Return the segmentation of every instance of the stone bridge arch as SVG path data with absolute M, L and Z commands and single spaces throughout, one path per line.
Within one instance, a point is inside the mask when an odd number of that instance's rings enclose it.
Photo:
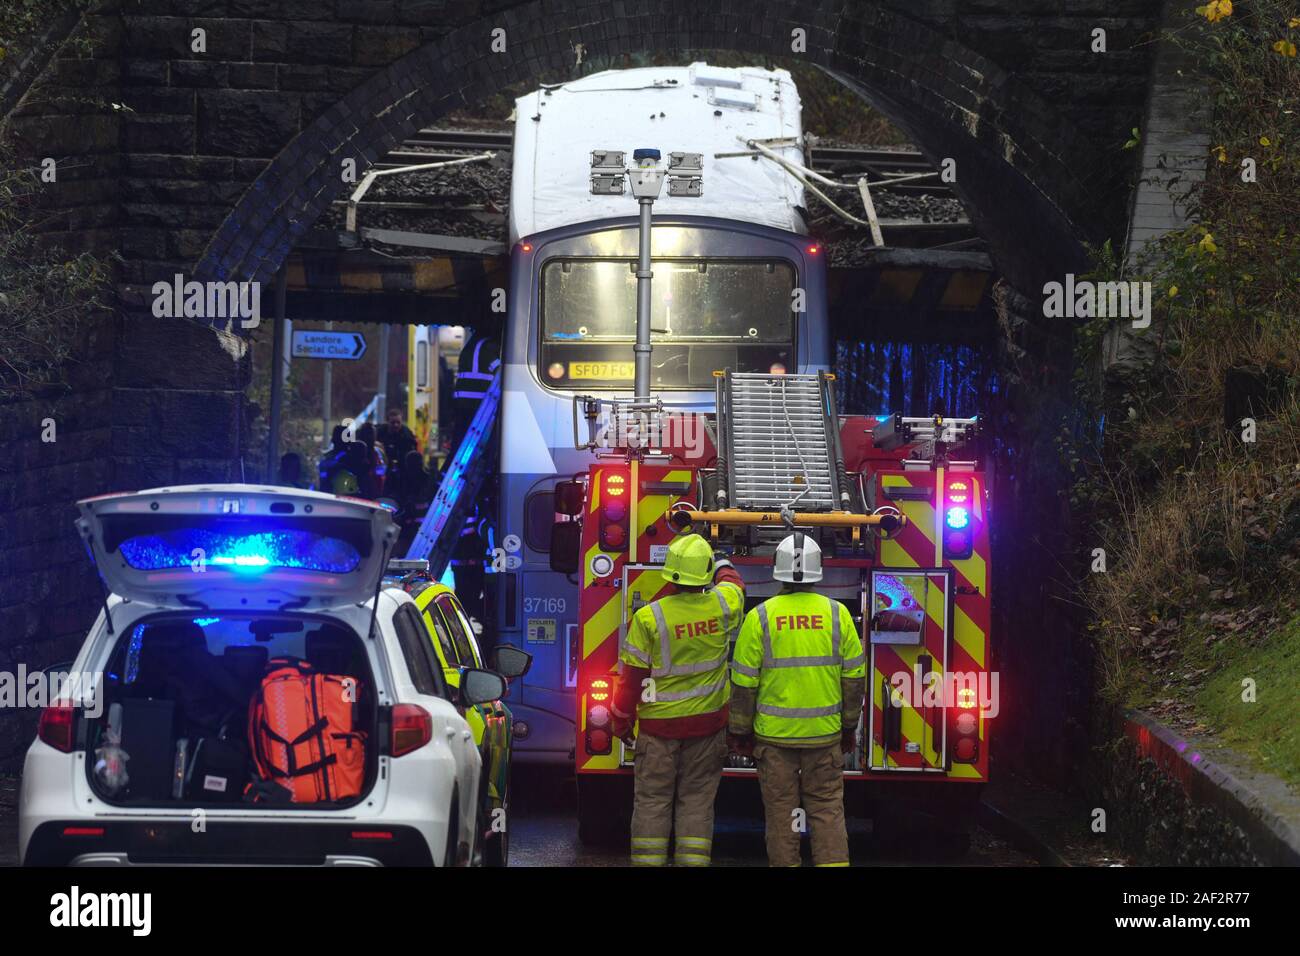
M 636 6 L 619 2 L 532 0 L 485 14 L 393 62 L 326 109 L 288 143 L 249 188 L 209 242 L 194 271 L 202 278 L 269 281 L 299 238 L 344 191 L 342 160 L 353 157 L 360 171 L 417 129 L 514 84 L 573 68 L 577 43 L 591 56 L 718 49 L 788 57 L 797 30 L 804 31 L 806 58 L 867 98 L 908 134 L 932 160 L 956 159 L 958 189 L 1002 273 L 1023 290 L 1082 261 L 1080 238 L 1098 234 L 1085 210 L 1096 208 L 1097 163 L 1080 162 L 1094 150 L 1049 101 L 985 56 L 941 30 L 882 5 L 826 0 L 725 0 L 705 5 L 686 0 L 665 0 Z M 505 30 L 506 51 L 492 52 L 493 30 Z

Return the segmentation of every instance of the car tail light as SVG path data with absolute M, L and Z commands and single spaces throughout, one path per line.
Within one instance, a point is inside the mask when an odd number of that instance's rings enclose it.
M 622 469 L 605 469 L 600 476 L 600 524 L 599 535 L 601 548 L 608 551 L 622 551 L 628 548 L 631 488 L 628 472 Z
M 432 717 L 423 707 L 412 704 L 399 704 L 392 709 L 392 726 L 390 746 L 391 757 L 398 757 L 416 750 L 428 743 L 432 738 Z
M 612 690 L 612 681 L 606 677 L 597 677 L 590 682 L 587 697 L 585 745 L 588 753 L 592 755 L 603 755 L 611 753 L 613 738 L 609 728 Z
M 75 707 L 69 703 L 58 703 L 42 710 L 38 725 L 38 738 L 48 745 L 62 752 L 72 752 L 75 744 Z
M 394 837 L 391 831 L 351 831 L 351 839 L 355 840 L 378 841 L 392 841 Z
M 943 512 L 943 552 L 945 558 L 959 560 L 971 557 L 976 524 L 974 513 L 975 482 L 970 476 L 948 480 L 944 489 Z
M 100 827 L 65 826 L 62 832 L 63 837 L 102 837 L 105 833 L 105 828 Z

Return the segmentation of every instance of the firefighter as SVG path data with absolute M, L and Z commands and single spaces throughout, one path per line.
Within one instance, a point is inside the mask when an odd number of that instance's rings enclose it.
M 455 418 L 452 454 L 458 450 L 482 402 L 489 390 L 493 379 L 500 365 L 499 348 L 495 340 L 485 331 L 475 329 L 460 354 L 453 395 Z
M 748 613 L 739 634 L 732 664 L 733 696 L 729 720 L 729 743 L 736 751 L 754 755 L 765 812 L 767 854 L 771 866 L 800 866 L 800 835 L 805 819 L 810 829 L 813 861 L 815 866 L 848 866 L 849 856 L 843 797 L 843 755 L 853 749 L 865 691 L 865 654 L 847 607 L 815 591 L 814 585 L 823 578 L 820 547 L 798 530 L 781 541 L 775 553 L 773 579 L 784 583 L 783 590 Z
M 612 709 L 614 734 L 631 744 L 634 720 L 640 719 L 636 746 L 631 860 L 634 865 L 666 865 L 670 832 L 676 832 L 674 863 L 685 866 L 708 866 L 711 858 L 714 803 L 726 757 L 725 735 L 730 691 L 727 672 L 729 645 L 744 612 L 743 580 L 727 560 L 716 560 L 711 546 L 700 536 L 692 534 L 677 537 L 669 546 L 662 573 L 670 592 L 635 611 L 622 654 Z

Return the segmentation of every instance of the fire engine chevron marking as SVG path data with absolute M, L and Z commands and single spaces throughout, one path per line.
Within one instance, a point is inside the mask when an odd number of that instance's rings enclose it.
M 916 754 L 907 754 L 905 748 L 901 752 L 907 759 L 901 766 L 910 766 L 922 763 L 929 766 L 936 766 L 938 757 L 935 746 L 939 739 L 936 729 L 928 723 L 918 710 L 901 695 L 893 694 L 894 698 L 902 701 L 901 711 L 902 719 L 901 728 L 904 748 L 907 742 L 915 742 L 921 745 L 921 751 Z M 899 672 L 907 673 L 907 662 L 896 658 L 894 665 L 887 662 L 883 666 L 893 668 L 888 674 L 877 667 L 874 671 L 877 689 L 882 686 L 882 681 L 892 685 L 893 674 Z M 894 706 L 889 700 L 881 701 L 882 719 L 884 707 Z M 936 711 L 940 716 L 942 711 Z
M 954 606 L 955 613 L 954 628 L 954 639 L 970 657 L 981 670 L 985 667 L 985 635 L 982 629 L 971 619 L 969 615 L 958 606 Z

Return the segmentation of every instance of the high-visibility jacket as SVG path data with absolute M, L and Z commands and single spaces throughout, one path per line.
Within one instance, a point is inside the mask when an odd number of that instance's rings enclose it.
M 642 720 L 656 720 L 710 713 L 724 708 L 730 697 L 727 663 L 732 638 L 742 619 L 744 598 L 741 587 L 726 581 L 698 591 L 678 591 L 643 606 L 634 613 L 619 660 L 623 666 L 650 669 L 651 686 L 642 690 L 636 712 Z
M 460 356 L 453 395 L 453 400 L 480 402 L 488 392 L 495 374 L 500 365 L 498 345 L 491 339 L 476 333 L 466 345 Z
M 865 679 L 865 653 L 847 607 L 814 591 L 787 591 L 774 596 L 749 612 L 741 628 L 731 668 L 736 687 L 757 689 L 753 730 L 755 737 L 766 742 L 796 746 L 817 746 L 836 742 L 845 728 L 843 679 Z

